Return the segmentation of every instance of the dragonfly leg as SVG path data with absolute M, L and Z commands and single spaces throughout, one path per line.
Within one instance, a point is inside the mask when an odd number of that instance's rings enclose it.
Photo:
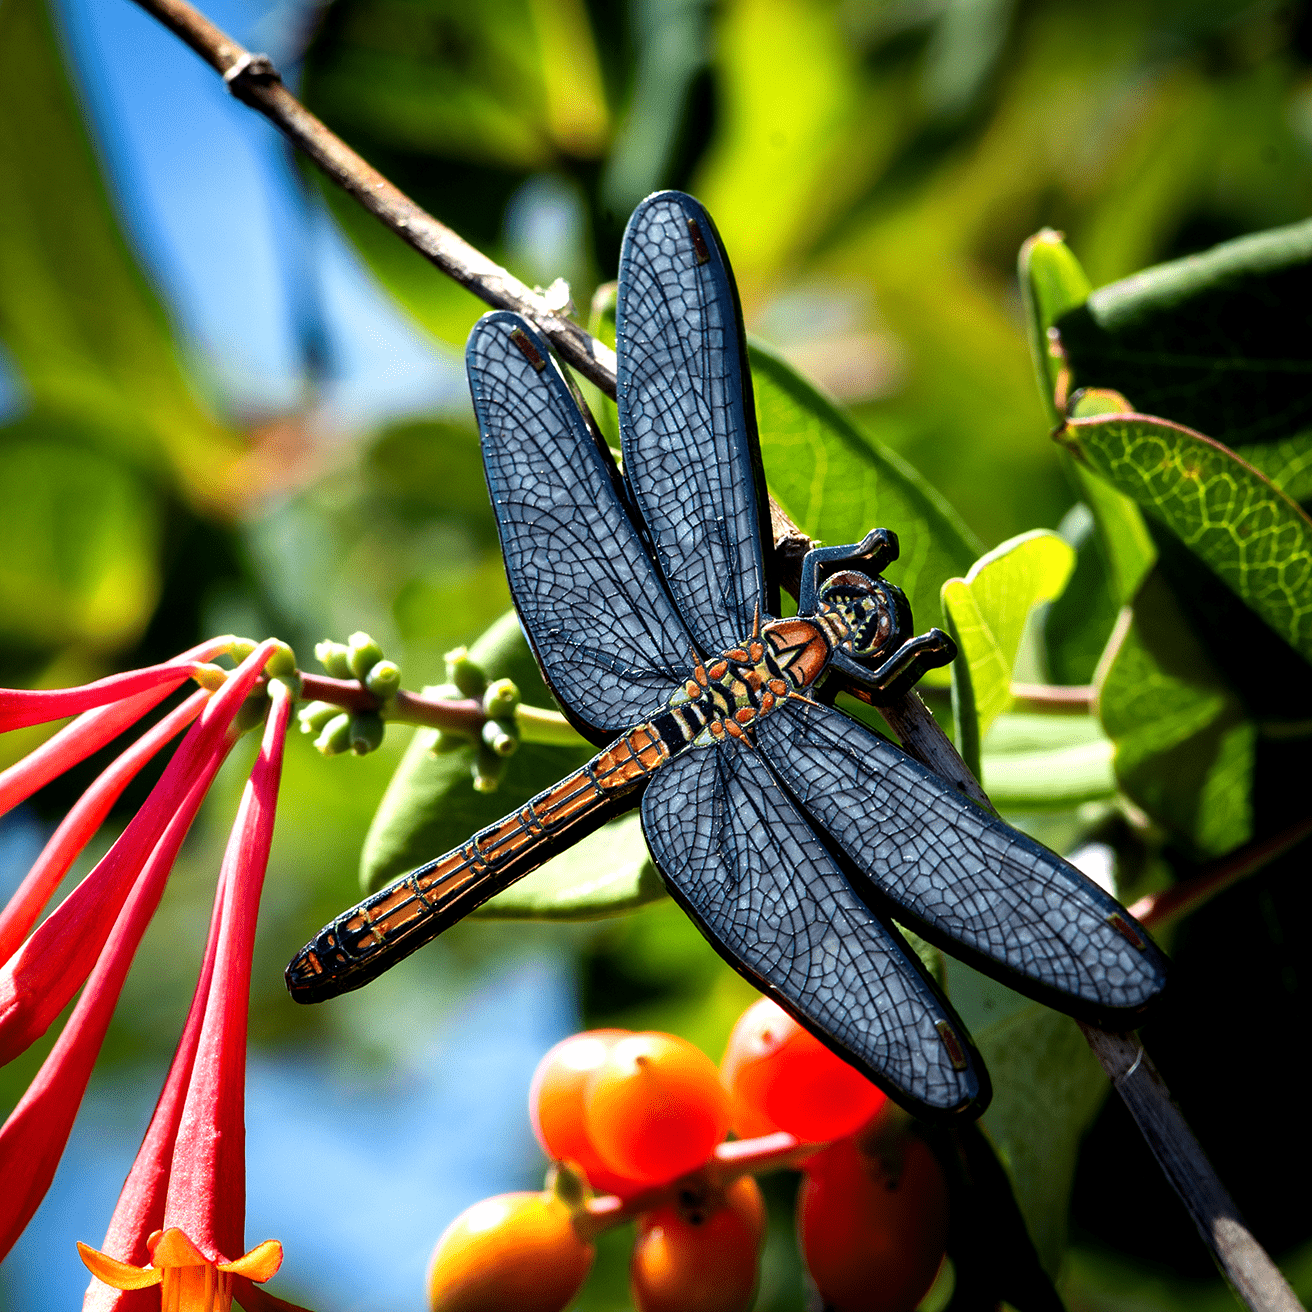
M 948 635 L 937 627 L 908 640 L 891 656 L 872 671 L 842 651 L 834 651 L 830 664 L 846 677 L 869 691 L 874 705 L 889 704 L 902 696 L 930 669 L 943 666 L 951 662 L 957 654 L 957 646 Z
M 803 558 L 798 599 L 798 614 L 805 615 L 814 614 L 821 565 L 860 565 L 866 573 L 877 575 L 898 557 L 899 545 L 896 534 L 889 529 L 878 528 L 869 532 L 860 543 L 813 548 Z

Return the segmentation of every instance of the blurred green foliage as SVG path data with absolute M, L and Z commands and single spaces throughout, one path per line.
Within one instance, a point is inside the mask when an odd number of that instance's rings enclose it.
M 1081 4 L 1074 0 L 632 0 L 623 6 L 580 0 L 340 0 L 322 11 L 304 60 L 308 104 L 420 203 L 532 284 L 565 275 L 579 307 L 611 276 L 630 206 L 661 185 L 691 189 L 712 211 L 737 273 L 749 330 L 764 455 L 770 485 L 807 531 L 852 541 L 878 520 L 902 535 L 902 574 L 922 628 L 940 621 L 938 590 L 994 544 L 1026 534 L 947 592 L 969 610 L 955 700 L 962 738 L 1008 816 L 1062 850 L 1100 844 L 1127 899 L 1304 817 L 1312 691 L 1299 617 L 1312 587 L 1305 574 L 1268 574 L 1308 527 L 1312 246 L 1304 219 L 1312 201 L 1312 16 L 1305 5 L 1193 0 Z M 285 457 L 201 392 L 119 230 L 41 0 L 0 0 L 0 339 L 20 381 L 20 408 L 0 429 L 0 670 L 5 682 L 66 682 L 181 648 L 209 629 L 277 631 L 307 659 L 316 638 L 367 628 L 398 658 L 410 687 L 441 681 L 443 651 L 487 632 L 531 701 L 546 696 L 503 620 L 508 602 L 470 414 L 436 413 L 351 438 L 334 469 Z M 370 879 L 449 846 L 573 766 L 569 749 L 525 748 L 491 798 L 468 789 L 468 760 L 412 749 L 365 838 L 403 747 L 395 735 L 370 759 L 326 761 L 294 744 L 257 958 L 256 1043 L 331 1041 L 344 1062 L 387 1063 L 386 1008 L 405 1008 L 419 982 L 440 1000 L 500 955 L 542 942 L 573 954 L 586 1022 L 671 1029 L 717 1053 L 751 993 L 668 902 L 588 927 L 471 924 L 341 1008 L 296 1012 L 281 991 L 280 966 L 308 933 L 355 899 L 358 852 Z M 998 1093 L 983 1122 L 1039 1257 L 1075 1306 L 1193 1307 L 1219 1295 L 1204 1253 L 1116 1105 L 1072 1024 L 951 963 L 946 986 L 985 1054 Z M 1306 848 L 1187 920 L 1173 937 L 1174 993 L 1146 1039 L 1242 1208 L 1306 1289 L 1312 1211 L 1280 1185 L 1311 1166 L 1284 1055 L 1308 1008 Z M 200 938 L 222 819 L 191 846 L 115 1022 L 110 1057 L 169 1052 L 190 981 L 171 944 Z M 482 306 L 325 184 L 326 204 L 381 284 L 445 352 L 460 345 Z M 622 909 L 651 887 L 631 834 L 510 915 L 542 914 L 603 867 L 619 881 L 585 909 Z M 1041 715 L 1012 704 L 1012 680 L 1096 685 L 1095 715 Z M 804 1297 L 785 1225 L 774 1226 L 760 1308 L 800 1308 Z M 1034 1263 L 1022 1235 L 960 1262 L 962 1287 L 1001 1289 L 999 1271 Z M 625 1307 L 625 1243 L 610 1239 L 581 1307 Z M 1107 418 L 1113 389 L 1135 413 L 1186 425 L 1239 451 L 1240 463 L 1147 418 Z M 1250 533 L 1221 487 L 1268 500 L 1273 516 Z M 1190 490 L 1214 546 L 1200 551 L 1179 491 Z M 1251 544 L 1278 543 L 1258 568 L 1231 571 Z M 234 766 L 214 812 L 226 816 L 240 778 Z M 82 776 L 38 800 L 53 814 Z M 29 1066 L 2 1077 L 11 1102 Z M 1068 454 L 1046 435 L 1066 420 Z M 14 734 L 1 764 L 31 744 Z M 284 425 L 303 444 L 304 415 Z

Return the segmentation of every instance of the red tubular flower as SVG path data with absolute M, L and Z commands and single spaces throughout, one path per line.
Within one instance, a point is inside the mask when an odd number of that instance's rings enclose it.
M 0 969 L 0 1063 L 10 1060 L 42 1035 L 87 978 L 141 870 L 195 781 L 224 747 L 234 718 L 278 644 L 271 640 L 260 645 L 209 700 L 171 760 L 149 798 L 103 859 Z
M 139 942 L 158 904 L 174 860 L 213 777 L 226 753 L 215 753 L 210 765 L 202 772 L 155 847 L 116 920 L 76 1007 L 35 1079 L 0 1130 L 0 1176 L 5 1182 L 0 1194 L 0 1259 L 11 1249 L 47 1191 L 68 1138 L 125 977 Z
M 167 697 L 172 690 L 168 684 L 163 684 L 131 697 L 85 712 L 15 764 L 0 772 L 0 814 L 4 814 L 29 797 L 51 780 L 86 758 L 126 729 Z
M 151 689 L 165 687 L 162 697 L 197 673 L 205 674 L 201 667 L 233 646 L 235 640 L 230 634 L 206 642 L 162 664 L 126 672 L 71 689 L 39 690 L 0 689 L 0 733 L 83 713 L 92 708 L 123 701 Z
M 0 966 L 11 957 L 31 929 L 65 874 L 100 826 L 128 784 L 165 743 L 171 740 L 199 714 L 210 694 L 202 688 L 124 751 L 98 778 L 72 808 L 56 830 L 13 897 L 0 914 Z
M 83 1312 L 127 1312 L 146 1305 L 141 1291 L 160 1283 L 162 1306 L 170 1312 L 228 1312 L 234 1298 L 248 1312 L 293 1308 L 256 1287 L 276 1272 L 282 1247 L 272 1239 L 244 1252 L 245 1174 L 244 1089 L 251 962 L 258 906 L 269 855 L 283 747 L 292 701 L 284 684 L 270 682 L 271 708 L 259 756 L 247 784 L 222 864 L 205 960 L 184 1032 L 149 1129 L 119 1201 L 101 1253 L 79 1244 L 79 1250 L 93 1275 Z

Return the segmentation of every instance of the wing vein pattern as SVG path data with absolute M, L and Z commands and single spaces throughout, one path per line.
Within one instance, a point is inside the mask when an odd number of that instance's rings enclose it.
M 658 560 L 681 611 L 705 652 L 719 654 L 747 638 L 758 610 L 765 616 L 778 610 L 764 564 L 757 473 L 760 463 L 749 379 L 744 377 L 737 304 L 732 282 L 710 218 L 691 197 L 662 192 L 645 200 L 630 219 L 620 260 L 617 314 L 618 399 L 625 471 L 654 544 Z
M 1058 856 L 961 798 L 948 784 L 860 724 L 824 705 L 795 701 L 759 722 L 757 744 L 803 808 L 836 842 L 883 895 L 907 911 L 921 932 L 1026 993 L 1057 995 L 1060 1007 L 1090 1016 L 1137 1010 L 1162 988 L 1166 961 L 1145 934 L 1107 893 Z M 1125 931 L 1143 942 L 1136 949 Z
M 471 334 L 466 353 L 467 370 L 481 434 L 484 465 L 512 594 L 522 621 L 550 685 L 572 715 L 601 740 L 647 719 L 689 674 L 692 640 L 617 493 L 613 468 L 598 449 L 542 339 L 521 317 L 507 312 L 495 312 L 482 317 Z M 535 363 L 514 340 L 518 336 L 539 357 Z
M 689 752 L 657 770 L 641 803 L 644 830 L 655 860 L 678 899 L 712 941 L 757 985 L 773 993 L 822 1037 L 903 1101 L 908 1098 L 940 1112 L 965 1107 L 981 1094 L 981 1072 L 965 1044 L 967 1069 L 957 1070 L 935 1026 L 944 1020 L 963 1038 L 966 1031 L 938 995 L 911 950 L 859 900 L 812 829 L 752 747 L 730 740 L 719 745 Z

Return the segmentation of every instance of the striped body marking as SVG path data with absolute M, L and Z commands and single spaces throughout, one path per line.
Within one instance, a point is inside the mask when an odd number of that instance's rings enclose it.
M 757 719 L 814 684 L 827 666 L 837 630 L 822 617 L 770 620 L 741 645 L 706 663 L 696 659 L 691 677 L 651 720 L 628 730 L 579 769 L 449 853 L 399 878 L 324 928 L 296 961 L 297 987 L 312 998 L 316 978 L 331 979 L 336 993 L 346 972 L 363 984 L 614 814 L 616 802 L 642 785 L 658 767 L 689 750 L 712 745 L 727 736 L 745 737 Z

